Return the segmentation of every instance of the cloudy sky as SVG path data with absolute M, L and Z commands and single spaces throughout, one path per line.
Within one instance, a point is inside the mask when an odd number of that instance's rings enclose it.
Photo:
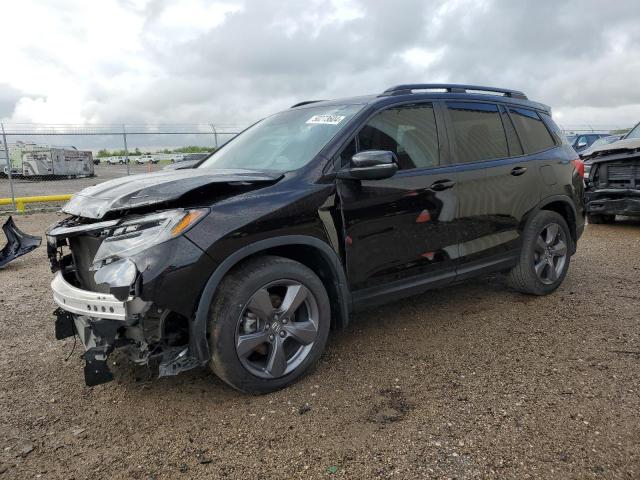
M 376 93 L 396 83 L 437 82 L 484 84 L 523 90 L 531 98 L 552 105 L 556 120 L 561 124 L 628 126 L 640 121 L 640 0 L 516 1 L 512 0 L 442 1 L 408 0 L 230 0 L 223 2 L 200 0 L 23 0 L 4 3 L 2 11 L 0 85 L 0 118 L 7 122 L 78 123 L 181 123 L 200 122 L 243 125 L 302 100 Z

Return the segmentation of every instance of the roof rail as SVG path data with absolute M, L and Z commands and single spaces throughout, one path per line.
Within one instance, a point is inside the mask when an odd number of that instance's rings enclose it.
M 297 103 L 290 107 L 290 108 L 294 108 L 310 104 L 325 101 L 323 100 L 311 100 L 309 101 L 305 101 Z
M 526 100 L 529 98 L 522 92 L 514 90 L 490 87 L 470 85 L 450 84 L 405 84 L 391 87 L 384 91 L 381 96 L 401 95 L 414 93 L 414 90 L 444 90 L 449 93 L 469 93 L 469 91 L 475 91 L 495 93 L 508 97 Z

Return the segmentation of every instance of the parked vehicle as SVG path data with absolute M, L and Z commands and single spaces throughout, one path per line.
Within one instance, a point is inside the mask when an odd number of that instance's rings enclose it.
M 9 171 L 7 156 L 4 149 L 0 148 L 0 177 L 8 177 Z M 11 171 L 12 176 L 20 176 L 22 171 L 13 165 Z
M 212 153 L 194 153 L 192 154 L 186 154 L 180 159 L 164 167 L 163 170 L 175 170 L 186 169 L 195 167 L 198 163 L 211 154 Z
M 604 145 L 608 145 L 621 139 L 624 135 L 611 135 L 603 137 L 598 139 L 590 146 L 579 153 L 581 158 L 589 155 L 596 149 Z
M 180 161 L 184 156 L 184 154 L 180 153 L 154 153 L 153 156 L 154 160 L 159 161 L 167 161 L 171 163 L 175 163 L 176 161 Z
M 608 136 L 608 134 L 602 133 L 592 133 L 588 134 L 582 134 L 566 136 L 574 150 L 579 153 L 588 148 L 596 141 L 601 138 Z
M 153 155 L 149 154 L 145 154 L 145 155 L 136 156 L 135 159 L 135 163 L 139 165 L 151 163 L 152 164 L 156 164 L 160 161 L 156 159 L 155 159 Z
M 109 165 L 114 165 L 118 164 L 121 165 L 125 164 L 131 160 L 129 158 L 127 161 L 127 158 L 122 156 L 112 156 L 110 157 L 105 157 L 105 162 Z
M 608 145 L 621 139 L 624 135 L 611 135 L 609 136 L 600 138 L 594 142 L 591 146 L 579 153 L 580 157 L 583 158 L 589 157 L 595 150 L 604 145 Z M 584 166 L 585 170 L 585 179 L 589 176 L 591 166 L 590 162 L 585 162 Z
M 89 177 L 94 175 L 94 165 L 91 151 L 80 151 L 73 148 L 41 147 L 33 150 L 22 152 L 22 177 Z
M 608 145 L 602 145 L 594 149 L 590 154 L 583 157 L 586 165 L 590 167 L 586 178 L 585 201 L 589 223 L 597 224 L 615 222 L 616 215 L 633 216 L 640 216 L 640 122 L 621 139 Z
M 48 253 L 55 276 L 52 282 L 56 311 L 56 338 L 70 337 L 77 331 L 85 347 L 85 380 L 90 386 L 112 379 L 106 360 L 113 348 L 126 346 L 136 363 L 159 358 L 159 375 L 171 375 L 204 364 L 230 385 L 245 392 L 262 393 L 284 388 L 309 371 L 318 360 L 326 344 L 330 328 L 346 328 L 352 312 L 490 272 L 505 272 L 511 286 L 525 294 L 544 295 L 552 292 L 562 283 L 584 227 L 582 163 L 551 118 L 549 107 L 529 100 L 522 92 L 477 86 L 418 84 L 393 87 L 379 95 L 299 104 L 262 120 L 220 148 L 196 168 L 120 178 L 84 189 L 62 208 L 69 216 L 47 231 Z

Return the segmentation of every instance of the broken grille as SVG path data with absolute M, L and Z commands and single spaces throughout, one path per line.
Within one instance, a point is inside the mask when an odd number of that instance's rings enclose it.
M 640 188 L 640 161 L 636 161 L 630 162 L 628 161 L 624 163 L 605 163 L 600 166 L 600 176 L 606 178 L 607 186 L 610 188 Z

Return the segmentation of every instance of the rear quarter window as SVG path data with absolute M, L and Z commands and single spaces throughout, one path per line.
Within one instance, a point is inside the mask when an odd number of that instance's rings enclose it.
M 525 152 L 529 154 L 539 152 L 554 147 L 556 144 L 551 134 L 536 111 L 523 108 L 510 107 L 509 111 L 523 145 Z

